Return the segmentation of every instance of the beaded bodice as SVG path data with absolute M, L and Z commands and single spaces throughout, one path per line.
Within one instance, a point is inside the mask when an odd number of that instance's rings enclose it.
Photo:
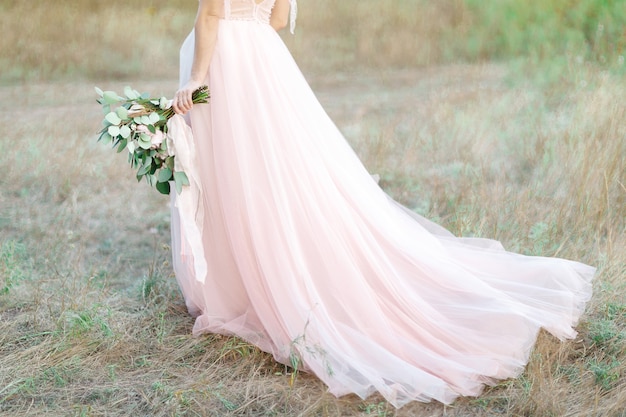
M 224 0 L 225 11 L 224 9 L 225 20 L 252 20 L 265 23 L 269 23 L 272 10 L 276 0 Z M 291 0 L 291 14 L 290 18 L 291 22 L 291 32 L 293 33 L 295 26 L 295 22 L 297 10 L 296 0 Z
M 271 13 L 275 0 L 263 0 L 259 1 L 251 0 L 225 0 L 225 18 L 229 20 L 256 20 L 265 23 L 269 23 Z

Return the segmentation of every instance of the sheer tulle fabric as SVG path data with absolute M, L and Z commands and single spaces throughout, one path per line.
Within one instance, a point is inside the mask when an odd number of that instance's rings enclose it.
M 485 383 L 518 375 L 527 361 L 540 326 L 562 339 L 576 336 L 573 328 L 591 295 L 592 267 L 561 259 L 524 256 L 506 252 L 498 242 L 481 239 L 461 239 L 394 202 L 376 184 L 318 102 L 277 33 L 262 19 L 232 19 L 220 20 L 218 42 L 207 81 L 211 91 L 211 104 L 195 106 L 189 117 L 194 136 L 204 212 L 201 248 L 208 264 L 203 283 L 197 279 L 192 254 L 176 209 L 172 211 L 172 246 L 176 275 L 190 312 L 197 317 L 193 331 L 197 335 L 208 332 L 236 335 L 273 354 L 277 361 L 289 364 L 293 356 L 325 382 L 334 395 L 355 393 L 363 398 L 377 390 L 396 407 L 413 400 L 451 402 L 459 395 L 478 395 Z M 193 32 L 181 49 L 181 82 L 188 78 L 193 55 Z

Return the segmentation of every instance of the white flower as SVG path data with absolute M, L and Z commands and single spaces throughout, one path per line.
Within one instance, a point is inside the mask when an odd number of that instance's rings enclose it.
M 152 145 L 156 148 L 160 147 L 162 143 L 165 138 L 165 136 L 161 130 L 157 130 L 154 134 L 151 134 L 151 141 Z

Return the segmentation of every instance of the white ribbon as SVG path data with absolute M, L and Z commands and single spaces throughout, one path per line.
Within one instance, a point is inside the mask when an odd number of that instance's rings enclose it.
M 296 22 L 298 9 L 297 8 L 297 0 L 290 0 L 290 30 L 291 34 L 295 33 Z
M 231 14 L 231 0 L 225 0 L 224 3 L 224 15 L 226 19 L 229 19 Z
M 189 246 L 193 257 L 195 277 L 199 282 L 204 282 L 207 272 L 207 264 L 204 255 L 202 235 L 204 216 L 204 209 L 200 184 L 195 162 L 195 148 L 191 129 L 181 115 L 175 115 L 168 120 L 167 146 L 169 155 L 175 155 L 175 171 L 184 171 L 189 180 L 190 186 L 184 186 L 181 193 L 175 197 L 175 206 L 178 210 L 183 238 L 181 244 L 181 255 L 185 255 L 186 250 L 185 245 Z

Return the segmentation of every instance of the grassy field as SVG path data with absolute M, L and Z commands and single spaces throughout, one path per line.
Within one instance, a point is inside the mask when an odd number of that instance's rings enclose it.
M 470 0 L 417 1 L 330 0 L 302 1 L 297 37 L 284 36 L 323 104 L 372 172 L 381 174 L 381 185 L 395 198 L 460 235 L 500 239 L 508 249 L 524 253 L 576 259 L 599 267 L 594 295 L 575 340 L 562 343 L 542 333 L 524 375 L 488 389 L 480 398 L 462 398 L 450 406 L 412 403 L 397 412 L 377 395 L 364 401 L 352 396 L 335 399 L 315 377 L 288 369 L 239 339 L 211 335 L 191 338 L 192 323 L 177 288 L 170 266 L 168 200 L 143 184 L 137 185 L 124 157 L 95 142 L 101 116 L 92 85 L 119 90 L 128 84 L 138 89 L 171 96 L 177 86 L 177 49 L 193 20 L 195 1 L 151 0 L 133 8 L 118 0 L 35 2 L 0 0 L 0 51 L 0 123 L 4 128 L 0 148 L 0 416 L 574 416 L 625 417 L 626 403 L 626 88 L 624 61 L 626 9 L 621 1 L 502 1 L 489 8 Z

